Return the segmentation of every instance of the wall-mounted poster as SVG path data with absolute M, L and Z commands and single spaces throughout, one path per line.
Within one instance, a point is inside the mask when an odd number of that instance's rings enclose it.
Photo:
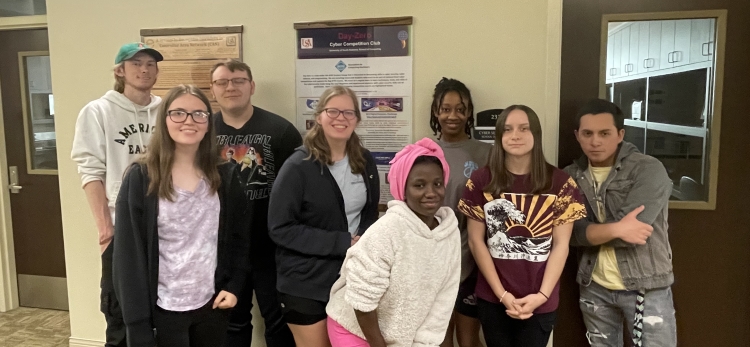
M 356 131 L 366 147 L 373 153 L 380 173 L 381 193 L 381 204 L 391 200 L 387 175 L 390 160 L 406 145 L 412 143 L 412 100 L 413 61 L 411 53 L 411 17 L 391 18 L 295 24 L 297 53 L 296 69 L 297 126 L 303 132 L 314 125 L 314 111 L 321 94 L 329 87 L 339 85 L 351 88 L 358 96 L 358 104 L 362 113 L 362 119 Z

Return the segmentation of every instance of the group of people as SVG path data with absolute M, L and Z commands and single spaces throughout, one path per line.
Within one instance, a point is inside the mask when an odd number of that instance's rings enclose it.
M 585 155 L 563 171 L 548 163 L 543 156 L 541 119 L 526 105 L 507 106 L 497 118 L 494 146 L 471 138 L 474 111 L 470 90 L 459 80 L 444 78 L 435 86 L 429 122 L 437 140 L 425 138 L 403 148 L 393 158 L 387 178 L 394 198 L 379 218 L 380 182 L 375 161 L 355 132 L 362 118 L 357 95 L 349 88 L 337 86 L 325 90 L 315 108 L 314 123 L 303 137 L 289 121 L 250 102 L 256 87 L 249 66 L 237 60 L 220 61 L 211 70 L 210 96 L 221 108 L 213 111 L 209 96 L 193 85 L 176 85 L 162 99 L 151 94 L 163 55 L 142 43 L 123 44 L 114 61 L 115 89 L 85 106 L 79 114 L 72 153 L 97 226 L 102 255 L 101 309 L 107 321 L 106 346 L 251 346 L 252 334 L 251 313 L 253 293 L 265 322 L 266 345 L 314 347 L 453 346 L 455 336 L 460 347 L 480 347 L 480 329 L 487 346 L 545 346 L 555 323 L 559 294 L 559 280 L 571 246 L 579 253 L 580 306 L 591 346 L 622 346 L 625 337 L 638 346 L 676 346 L 676 328 L 670 287 L 673 281 L 666 210 L 672 184 L 662 164 L 624 141 L 624 116 L 617 106 L 605 100 L 592 100 L 579 111 L 575 135 Z

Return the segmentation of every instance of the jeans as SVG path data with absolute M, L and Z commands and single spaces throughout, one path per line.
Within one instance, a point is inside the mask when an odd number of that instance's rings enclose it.
M 581 286 L 579 303 L 587 330 L 586 335 L 591 346 L 599 347 L 612 346 L 623 346 L 623 321 L 627 327 L 627 338 L 632 341 L 632 334 L 634 323 L 637 291 L 629 291 L 609 290 L 593 282 L 588 286 Z M 676 324 L 671 287 L 646 290 L 645 295 L 643 314 L 643 330 L 642 345 L 650 347 L 671 347 L 676 346 Z

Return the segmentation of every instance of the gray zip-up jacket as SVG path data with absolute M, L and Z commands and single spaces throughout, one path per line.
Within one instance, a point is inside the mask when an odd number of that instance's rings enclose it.
M 577 276 L 578 283 L 585 286 L 590 285 L 600 247 L 591 244 L 586 237 L 586 229 L 589 224 L 598 222 L 595 211 L 598 201 L 604 201 L 606 213 L 606 223 L 616 222 L 638 207 L 644 204 L 645 208 L 637 217 L 639 221 L 652 225 L 654 230 L 645 245 L 634 245 L 619 239 L 615 239 L 606 244 L 615 248 L 618 266 L 624 284 L 628 290 L 645 290 L 670 286 L 674 280 L 672 265 L 672 253 L 668 237 L 668 202 L 672 189 L 672 183 L 662 163 L 653 157 L 640 153 L 634 144 L 622 141 L 615 164 L 609 175 L 596 195 L 592 177 L 588 169 L 588 159 L 585 155 L 564 169 L 576 182 L 581 190 L 585 194 L 588 217 L 575 222 L 571 245 L 581 247 L 581 251 Z

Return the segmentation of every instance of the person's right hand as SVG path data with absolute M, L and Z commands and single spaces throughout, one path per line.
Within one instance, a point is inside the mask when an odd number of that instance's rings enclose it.
M 653 227 L 636 219 L 636 216 L 646 208 L 642 205 L 641 205 L 622 218 L 617 224 L 617 237 L 628 243 L 639 245 L 644 245 L 653 232 Z
M 503 295 L 501 302 L 506 308 L 506 312 L 511 318 L 523 320 L 529 318 L 532 314 L 521 314 L 522 309 L 520 305 L 515 304 L 516 299 L 512 293 L 508 292 Z M 500 296 L 497 297 L 500 299 Z
M 360 237 L 359 235 L 355 236 L 351 239 L 351 246 L 353 246 L 359 241 Z
M 113 237 L 114 233 L 114 228 L 111 224 L 104 226 L 96 226 L 99 230 L 99 243 L 101 249 L 100 250 L 102 254 L 106 248 L 109 244 Z

